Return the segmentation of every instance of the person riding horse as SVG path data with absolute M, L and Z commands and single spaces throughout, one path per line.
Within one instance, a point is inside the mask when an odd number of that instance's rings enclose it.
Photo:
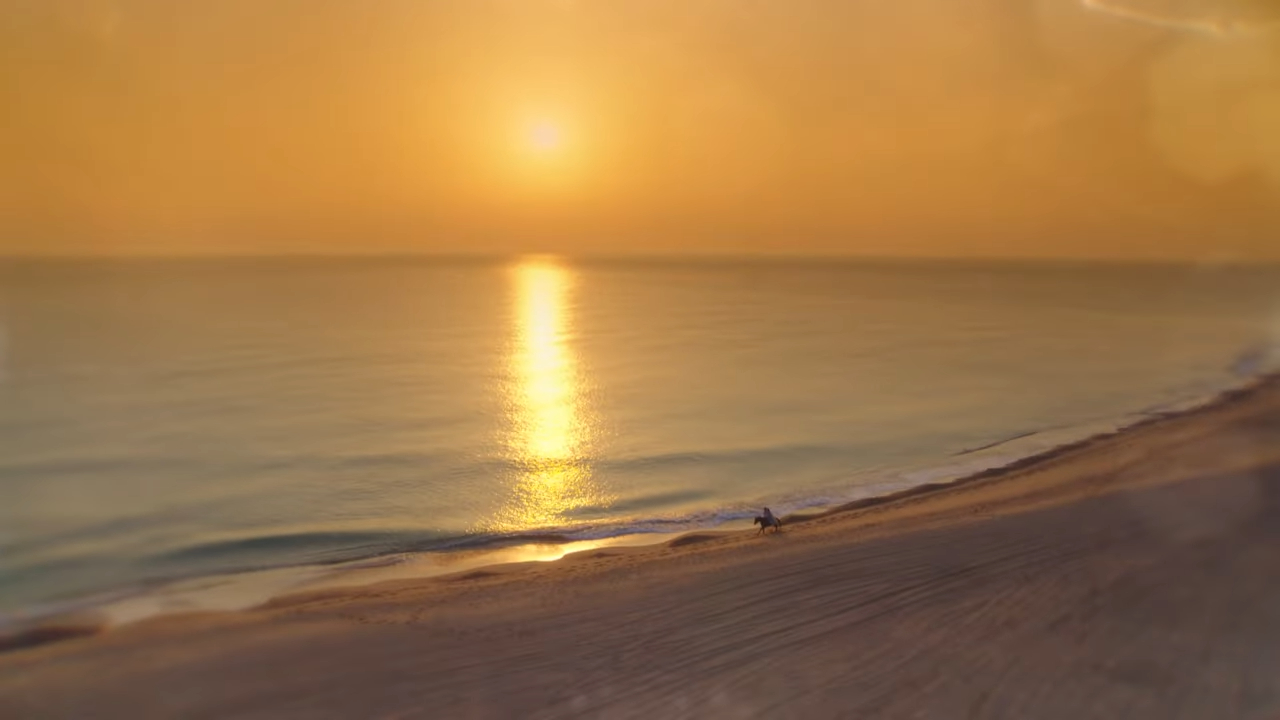
M 760 529 L 758 535 L 764 533 L 767 528 L 772 527 L 775 533 L 780 531 L 782 524 L 781 520 L 774 515 L 769 508 L 765 507 L 761 516 L 755 517 L 753 524 L 759 525 Z

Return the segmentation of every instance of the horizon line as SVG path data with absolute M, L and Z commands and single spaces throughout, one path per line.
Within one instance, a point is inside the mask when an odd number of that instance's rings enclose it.
M 380 260 L 507 261 L 523 258 L 554 258 L 574 261 L 703 262 L 768 262 L 913 263 L 984 263 L 1094 265 L 1163 265 L 1220 267 L 1280 265 L 1280 259 L 1236 257 L 1092 257 L 1025 255 L 893 255 L 838 253 L 718 252 L 558 252 L 536 251 L 484 252 L 446 252 L 397 250 L 376 252 L 245 252 L 223 253 L 96 253 L 92 252 L 18 253 L 0 253 L 0 262 L 115 261 L 231 261 Z

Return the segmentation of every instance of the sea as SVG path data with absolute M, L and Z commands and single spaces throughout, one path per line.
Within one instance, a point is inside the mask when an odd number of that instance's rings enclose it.
M 1280 267 L 1263 266 L 805 259 L 584 259 L 534 256 L 503 258 L 17 259 L 0 263 L 0 626 L 52 612 L 162 596 L 146 610 L 196 608 L 228 578 L 272 577 L 271 592 L 283 592 L 341 568 L 448 566 L 449 557 L 519 546 L 553 547 L 662 538 L 689 530 L 743 526 L 765 505 L 780 515 L 958 478 L 1157 415 L 1189 408 L 1280 367 Z

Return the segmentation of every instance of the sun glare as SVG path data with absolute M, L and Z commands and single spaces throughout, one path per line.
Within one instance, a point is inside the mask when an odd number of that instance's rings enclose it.
M 562 140 L 559 128 L 553 123 L 543 121 L 534 124 L 530 129 L 529 138 L 532 145 L 536 150 L 543 152 L 549 152 L 557 149 L 560 145 Z

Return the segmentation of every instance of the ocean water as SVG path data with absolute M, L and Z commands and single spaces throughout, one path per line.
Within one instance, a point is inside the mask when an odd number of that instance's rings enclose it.
M 707 527 L 748 517 L 763 503 L 785 513 L 962 475 L 1209 397 L 1280 365 L 1280 272 L 1277 268 L 805 261 L 592 261 L 550 258 L 462 260 L 335 259 L 14 261 L 0 265 L 0 614 L 154 586 L 177 579 L 537 540 L 551 542 Z

